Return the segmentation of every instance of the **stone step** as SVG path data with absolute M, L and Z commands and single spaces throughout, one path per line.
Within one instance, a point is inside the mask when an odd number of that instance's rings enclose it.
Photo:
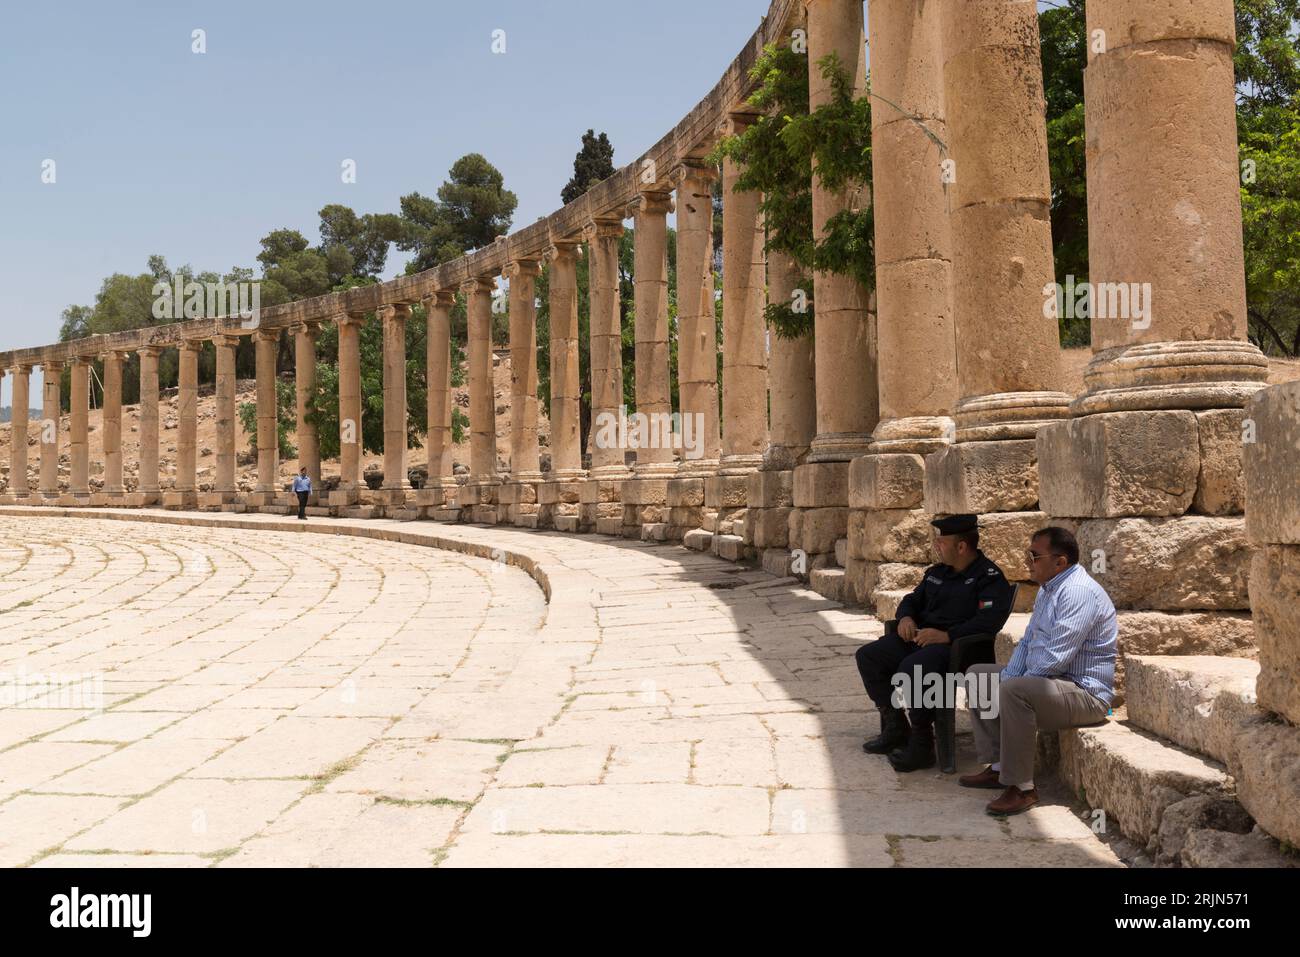
M 553 519 L 555 529 L 560 532 L 577 533 L 579 529 L 579 516 L 575 515 L 556 515 Z
M 910 593 L 908 590 L 878 589 L 871 593 L 870 605 L 875 608 L 875 617 L 883 622 L 895 618 L 898 605 Z
M 1154 851 L 1164 810 L 1195 795 L 1230 796 L 1230 780 L 1223 766 L 1201 755 L 1191 753 L 1145 731 L 1138 730 L 1125 721 L 1112 719 L 1098 726 L 1060 731 L 1059 776 L 1079 798 L 1091 807 L 1105 809 L 1107 827 L 1112 833 L 1116 829 L 1142 846 Z
M 845 602 L 846 576 L 844 569 L 835 567 L 813 569 L 809 577 L 810 588 L 818 594 L 828 599 L 843 603 Z
M 996 660 L 1004 665 L 1009 661 L 1016 647 L 1023 637 L 1031 616 L 1027 613 L 1012 613 L 995 640 L 995 652 Z
M 598 534 L 617 537 L 621 537 L 623 532 L 623 521 L 621 516 L 615 517 L 601 516 L 596 519 L 596 530 Z
M 836 541 L 834 548 L 835 562 L 841 568 L 847 568 L 848 562 L 848 538 L 841 538 Z
M 794 557 L 787 549 L 770 548 L 762 550 L 761 557 L 761 566 L 764 571 L 779 578 L 794 578 Z
M 709 551 L 712 540 L 714 534 L 704 529 L 697 529 L 686 532 L 683 538 L 683 544 L 689 548 L 700 551 Z
M 1226 765 L 1230 764 L 1235 748 L 1234 741 L 1241 725 L 1260 713 L 1255 704 L 1255 685 L 1259 672 L 1259 663 L 1249 659 L 1206 656 L 1125 656 L 1125 691 L 1129 721 L 1136 727 L 1150 732 L 1189 750 L 1209 756 Z
M 710 551 L 716 556 L 731 561 L 741 561 L 745 559 L 746 548 L 743 537 L 732 534 L 721 534 L 713 536 L 710 546 Z

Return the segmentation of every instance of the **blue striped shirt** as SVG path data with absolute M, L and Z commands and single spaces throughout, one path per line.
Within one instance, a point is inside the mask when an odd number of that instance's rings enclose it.
M 1066 678 L 1108 705 L 1112 704 L 1117 643 L 1117 616 L 1112 602 L 1102 587 L 1076 563 L 1058 574 L 1039 589 L 1026 632 L 1001 675 L 1002 679 L 1024 676 L 1059 677 Z

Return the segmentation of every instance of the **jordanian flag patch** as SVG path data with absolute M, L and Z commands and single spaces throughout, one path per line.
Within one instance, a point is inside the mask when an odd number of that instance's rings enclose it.
M 984 600 L 986 601 L 981 601 L 979 605 L 980 609 L 991 607 L 995 604 L 992 600 Z

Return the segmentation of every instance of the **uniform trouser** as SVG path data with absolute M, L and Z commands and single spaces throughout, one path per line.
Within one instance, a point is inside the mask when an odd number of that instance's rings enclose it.
M 950 661 L 951 645 L 946 643 L 921 647 L 913 642 L 905 642 L 895 633 L 891 632 L 879 639 L 861 647 L 856 654 L 857 665 L 867 694 L 879 709 L 892 708 L 891 696 L 894 689 L 891 679 L 897 672 L 905 675 L 918 697 L 923 687 L 916 679 L 919 666 L 921 675 L 936 674 L 942 677 L 947 671 Z M 913 707 L 911 702 L 906 703 L 913 726 L 932 727 L 935 716 L 933 708 Z
M 979 760 L 987 765 L 1001 761 L 1000 784 L 1021 787 L 1032 783 L 1036 750 L 1036 735 L 1039 730 L 1049 732 L 1095 724 L 1105 721 L 1109 706 L 1068 679 L 1023 676 L 999 681 L 995 687 L 996 717 L 987 717 L 971 703 L 972 728 Z M 967 672 L 978 680 L 981 674 L 1001 671 L 1003 666 L 995 664 L 975 664 Z
M 305 513 L 310 493 L 305 491 L 299 491 L 296 493 L 298 500 L 298 519 L 305 519 Z

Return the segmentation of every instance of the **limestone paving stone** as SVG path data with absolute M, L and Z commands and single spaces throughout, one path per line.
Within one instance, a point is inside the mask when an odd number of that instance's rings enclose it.
M 917 834 L 960 861 L 959 838 L 1018 843 L 946 780 L 908 782 L 859 749 L 871 723 L 850 656 L 859 644 L 880 634 L 880 624 L 785 579 L 675 547 L 539 534 L 525 530 L 355 519 L 314 520 L 306 530 L 275 515 L 203 515 L 132 513 L 110 526 L 105 519 L 0 514 L 0 524 L 21 523 L 20 537 L 74 544 L 72 557 L 28 582 L 25 609 L 58 608 L 64 643 L 30 644 L 47 625 L 25 628 L 13 617 L 0 630 L 0 662 L 29 655 L 31 668 L 65 669 L 90 647 L 103 654 L 123 695 L 99 715 L 68 709 L 11 724 L 19 745 L 0 756 L 0 782 L 19 788 L 113 782 L 114 795 L 43 793 L 0 798 L 0 848 L 10 839 L 5 813 L 37 799 L 53 810 L 50 834 L 17 863 L 75 863 L 88 858 L 192 866 L 416 866 L 576 862 L 890 865 L 887 834 Z M 76 549 L 111 539 L 162 557 L 164 542 L 208 559 L 203 586 L 170 587 L 167 571 L 144 581 L 139 566 L 123 565 L 103 597 L 78 608 L 62 577 L 85 572 Z M 896 564 L 874 574 L 906 583 L 908 564 Z M 152 608 L 118 603 L 155 589 Z M 77 742 L 98 727 L 112 744 Z M 129 803 L 148 784 L 160 789 Z M 153 769 L 134 760 L 157 754 Z M 71 739 L 42 743 L 51 732 Z

